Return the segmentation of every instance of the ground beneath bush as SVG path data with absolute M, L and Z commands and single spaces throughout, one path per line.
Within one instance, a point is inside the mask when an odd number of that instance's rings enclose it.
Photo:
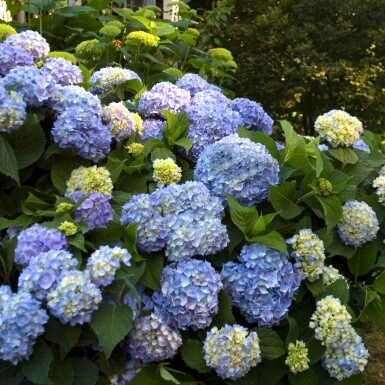
M 380 331 L 376 326 L 372 324 L 368 324 L 363 331 L 362 334 L 365 344 L 369 350 L 370 354 L 369 362 L 366 369 L 365 381 L 364 384 L 367 385 L 385 385 L 385 334 Z

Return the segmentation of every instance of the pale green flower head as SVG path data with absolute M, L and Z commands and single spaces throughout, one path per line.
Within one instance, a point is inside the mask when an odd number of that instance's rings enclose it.
M 211 59 L 222 60 L 228 62 L 228 61 L 232 61 L 234 60 L 231 52 L 228 50 L 224 48 L 213 48 L 208 50 L 208 54 Z
M 132 143 L 128 145 L 127 144 L 126 148 L 130 155 L 131 155 L 134 157 L 138 157 L 143 154 L 144 146 L 143 144 L 139 143 Z
M 179 68 L 174 67 L 170 67 L 164 70 L 163 71 L 175 79 L 175 80 L 181 78 L 183 76 L 183 72 L 178 69 Z
M 12 35 L 17 34 L 17 31 L 12 27 L 6 24 L 0 24 L 0 42 L 2 42 Z
M 194 28 L 187 28 L 186 33 L 188 33 L 197 37 L 201 36 L 200 35 L 200 33 L 198 29 Z
M 180 180 L 182 175 L 182 171 L 180 167 L 176 164 L 174 160 L 170 158 L 165 159 L 156 159 L 153 163 L 153 178 L 157 183 L 158 187 L 161 187 L 176 183 Z
M 87 40 L 82 42 L 77 46 L 75 48 L 75 52 L 77 56 L 83 59 L 90 60 L 90 59 L 94 60 L 98 60 L 101 56 L 104 50 L 104 46 L 98 46 L 100 43 L 98 39 L 94 39 L 90 40 Z
M 106 26 L 114 26 L 120 29 L 121 31 L 124 27 L 124 24 L 117 20 L 113 20 L 115 21 L 111 21 L 106 24 Z
M 310 360 L 308 356 L 308 350 L 304 342 L 297 340 L 295 344 L 291 342 L 288 347 L 288 354 L 285 363 L 289 368 L 292 373 L 296 374 L 300 372 L 304 371 L 308 369 Z
M 118 36 L 121 32 L 121 29 L 113 25 L 106 25 L 100 29 L 99 32 L 102 35 L 113 37 L 114 37 Z
M 142 132 L 143 128 L 143 121 L 140 115 L 136 113 L 133 113 L 131 116 L 131 117 L 135 123 L 136 127 L 135 126 L 135 131 L 140 134 Z
M 54 58 L 61 58 L 65 59 L 69 61 L 73 64 L 75 65 L 77 64 L 77 60 L 75 56 L 70 53 L 62 51 L 51 51 L 47 56 L 47 58 L 53 57 Z
M 62 231 L 66 236 L 71 236 L 77 233 L 78 227 L 75 223 L 67 221 L 65 221 L 61 223 L 61 224 L 58 228 L 58 230 Z
M 159 37 L 143 31 L 133 31 L 127 35 L 125 43 L 128 45 L 142 46 L 153 47 L 157 47 L 160 39 Z
M 71 203 L 63 202 L 57 206 L 56 211 L 59 214 L 63 214 L 69 212 L 73 209 L 73 205 Z
M 331 194 L 333 190 L 333 188 L 332 183 L 328 180 L 324 178 L 319 178 L 318 183 L 320 189 L 323 196 L 327 196 Z

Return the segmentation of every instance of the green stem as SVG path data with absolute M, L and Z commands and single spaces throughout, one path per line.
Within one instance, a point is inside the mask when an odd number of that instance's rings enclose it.
M 296 203 L 298 204 L 299 203 L 310 197 L 315 195 L 316 193 L 313 191 L 311 191 L 307 193 L 301 197 L 297 199 Z

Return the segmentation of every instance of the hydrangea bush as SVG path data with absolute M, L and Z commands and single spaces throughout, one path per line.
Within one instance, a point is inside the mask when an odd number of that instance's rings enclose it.
M 315 122 L 316 137 L 303 137 L 287 121 L 273 122 L 264 107 L 225 88 L 233 77 L 223 64 L 233 62 L 232 53 L 217 46 L 207 51 L 195 49 L 200 36 L 194 28 L 199 15 L 181 2 L 179 22 L 159 18 L 160 10 L 153 5 L 136 11 L 122 8 L 104 8 L 104 1 L 89 1 L 87 6 L 46 9 L 49 15 L 29 21 L 30 29 L 20 27 L 3 36 L 0 51 L 0 383 L 15 385 L 160 385 L 175 384 L 358 385 L 371 354 L 360 335 L 360 327 L 370 318 L 385 332 L 384 188 L 385 151 L 380 139 L 344 110 L 325 111 Z M 48 29 L 39 33 L 31 27 L 43 25 Z

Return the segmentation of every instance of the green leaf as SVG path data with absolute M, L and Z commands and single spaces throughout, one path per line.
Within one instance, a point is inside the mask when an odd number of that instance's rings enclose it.
M 176 158 L 174 154 L 169 149 L 160 147 L 158 147 L 154 149 L 151 154 L 151 161 L 153 162 L 157 159 L 166 159 L 170 158 L 176 161 Z
M 328 232 L 330 232 L 338 223 L 342 214 L 342 207 L 341 202 L 335 195 L 325 196 L 327 197 L 317 195 L 316 198 L 321 204 L 323 208 L 324 212 L 325 221 Z
M 349 289 L 346 280 L 342 279 L 339 279 L 326 287 L 324 291 L 322 292 L 317 300 L 321 299 L 329 295 L 331 295 L 336 298 L 339 298 L 342 304 L 347 304 L 349 300 Z
M 218 312 L 214 318 L 213 320 L 213 324 L 219 328 L 220 328 L 227 324 L 232 325 L 236 323 L 232 310 L 232 303 L 231 298 L 229 294 L 222 290 L 219 294 L 218 297 L 219 308 Z
M 6 139 L 4 135 L 0 135 L 0 173 L 10 177 L 15 181 L 16 181 L 18 185 L 20 184 L 19 180 L 18 167 L 17 161 L 14 150 Z
M 139 254 L 136 247 L 137 234 L 137 230 L 138 224 L 136 223 L 131 224 L 131 225 L 124 227 L 124 245 L 130 253 L 135 261 L 143 260 L 142 259 L 142 258 Z
M 99 371 L 97 366 L 91 361 L 84 359 L 73 359 L 72 364 L 74 372 L 74 380 L 72 385 L 95 385 L 98 379 L 98 373 Z
M 149 256 L 146 262 L 146 268 L 139 282 L 145 286 L 155 291 L 160 290 L 160 279 L 163 268 L 164 260 L 162 254 L 153 254 Z
M 15 366 L 12 364 L 8 362 L 4 361 L 0 361 L 0 382 L 1 384 L 12 385 L 20 385 L 24 375 L 21 370 L 20 366 Z
M 269 188 L 270 192 L 269 196 L 272 204 L 275 210 L 285 219 L 291 219 L 301 214 L 301 213 L 304 210 L 293 201 L 297 198 L 296 193 L 296 181 L 291 181 L 289 182 L 285 182 L 277 186 L 270 185 Z
M 371 286 L 373 289 L 381 293 L 381 294 L 385 294 L 385 271 L 384 271 L 379 275 L 377 276 L 374 282 Z
M 280 357 L 285 354 L 286 351 L 284 342 L 282 340 L 279 336 L 275 331 L 271 329 L 259 328 L 254 328 L 258 335 L 262 359 L 273 360 Z
M 109 358 L 114 348 L 130 331 L 133 325 L 133 319 L 132 310 L 128 305 L 120 304 L 122 305 L 105 304 L 101 304 L 98 309 L 93 313 L 90 325 L 97 336 L 99 341 L 103 348 L 107 359 Z
M 325 286 L 322 278 L 320 278 L 313 282 L 305 281 L 305 284 L 307 288 L 312 294 L 315 297 L 320 295 L 324 290 Z
M 51 350 L 47 344 L 41 339 L 34 346 L 33 352 L 28 361 L 22 361 L 22 369 L 24 374 L 32 383 L 41 384 L 52 384 L 48 377 L 49 371 L 53 357 Z
M 339 148 L 333 149 L 329 149 L 329 152 L 331 156 L 335 159 L 339 160 L 341 163 L 346 164 L 353 164 L 358 163 L 359 159 L 355 151 L 351 148 L 337 147 Z
M 264 244 L 265 246 L 278 250 L 287 254 L 288 253 L 287 246 L 286 242 L 282 235 L 276 231 L 273 231 L 269 233 L 264 235 L 258 235 L 247 238 L 248 241 L 258 243 Z
M 160 377 L 166 381 L 176 384 L 181 384 L 165 367 L 165 365 L 160 365 L 159 368 Z
M 190 150 L 193 145 L 193 141 L 191 139 L 187 138 L 181 138 L 175 141 L 175 143 L 176 145 L 185 149 L 186 153 Z
M 308 349 L 308 356 L 310 361 L 310 365 L 313 365 L 320 361 L 323 358 L 325 350 L 325 346 L 321 345 L 321 342 L 313 337 L 308 341 L 306 342 L 306 346 Z
M 66 358 L 66 359 L 62 361 L 58 359 L 54 360 L 50 377 L 54 384 L 57 385 L 72 385 L 74 378 L 74 371 L 72 365 L 71 359 L 70 358 Z
M 46 141 L 44 133 L 35 114 L 33 114 L 28 116 L 28 117 L 24 124 L 17 130 L 13 132 L 8 136 L 9 142 L 14 151 L 18 166 L 19 169 L 23 169 L 39 160 L 45 149 Z
M 29 216 L 23 215 L 21 215 L 12 220 L 0 217 L 0 231 L 5 229 L 11 226 L 20 226 L 24 227 L 30 225 L 33 220 L 34 219 Z
M 297 322 L 295 319 L 295 318 L 287 316 L 286 318 L 289 324 L 289 331 L 286 340 L 286 345 L 288 345 L 290 343 L 295 343 L 297 339 L 298 341 L 299 331 L 299 327 Z
M 341 381 L 334 381 L 336 382 L 332 385 L 359 385 L 363 384 L 364 378 L 364 377 L 361 372 L 361 374 L 357 375 L 354 375 L 344 379 Z
M 77 248 L 82 251 L 87 252 L 87 250 L 85 247 L 85 240 L 83 235 L 79 233 L 76 233 L 75 235 L 68 237 L 67 236 L 68 242 L 69 244 L 76 247 Z
M 162 110 L 161 113 L 166 118 L 167 122 L 166 128 L 163 131 L 163 135 L 167 142 L 170 146 L 174 145 L 178 139 L 182 138 L 187 136 L 189 124 L 188 114 L 184 111 L 179 114 L 174 114 L 166 110 Z
M 378 326 L 381 331 L 385 333 L 385 315 L 384 300 L 380 298 L 375 298 L 374 300 L 368 303 L 363 312 L 366 316 Z
M 362 247 L 358 248 L 354 256 L 348 260 L 348 266 L 351 273 L 356 277 L 364 275 L 369 273 L 374 266 L 376 262 L 377 258 L 377 247 L 375 242 L 367 242 Z
M 70 158 L 56 157 L 52 165 L 51 172 L 51 178 L 52 182 L 59 192 L 64 193 L 66 190 L 66 183 L 70 176 L 73 170 L 81 165 L 78 159 L 74 158 Z
M 201 342 L 196 340 L 190 339 L 186 339 L 180 349 L 180 351 L 183 361 L 191 368 L 196 370 L 201 373 L 208 373 L 211 369 L 207 367 L 204 359 L 203 346 Z
M 167 148 L 167 146 L 165 142 L 159 139 L 151 139 L 145 143 L 143 152 L 146 156 L 150 154 L 155 148 Z
M 296 374 L 294 374 L 289 371 L 288 374 L 288 378 L 291 384 L 294 385 L 316 385 L 318 384 L 318 380 L 314 372 L 310 369 L 307 370 Z
M 159 385 L 158 379 L 157 376 L 157 367 L 153 366 L 149 366 L 141 369 L 137 375 L 130 381 L 130 385 Z

